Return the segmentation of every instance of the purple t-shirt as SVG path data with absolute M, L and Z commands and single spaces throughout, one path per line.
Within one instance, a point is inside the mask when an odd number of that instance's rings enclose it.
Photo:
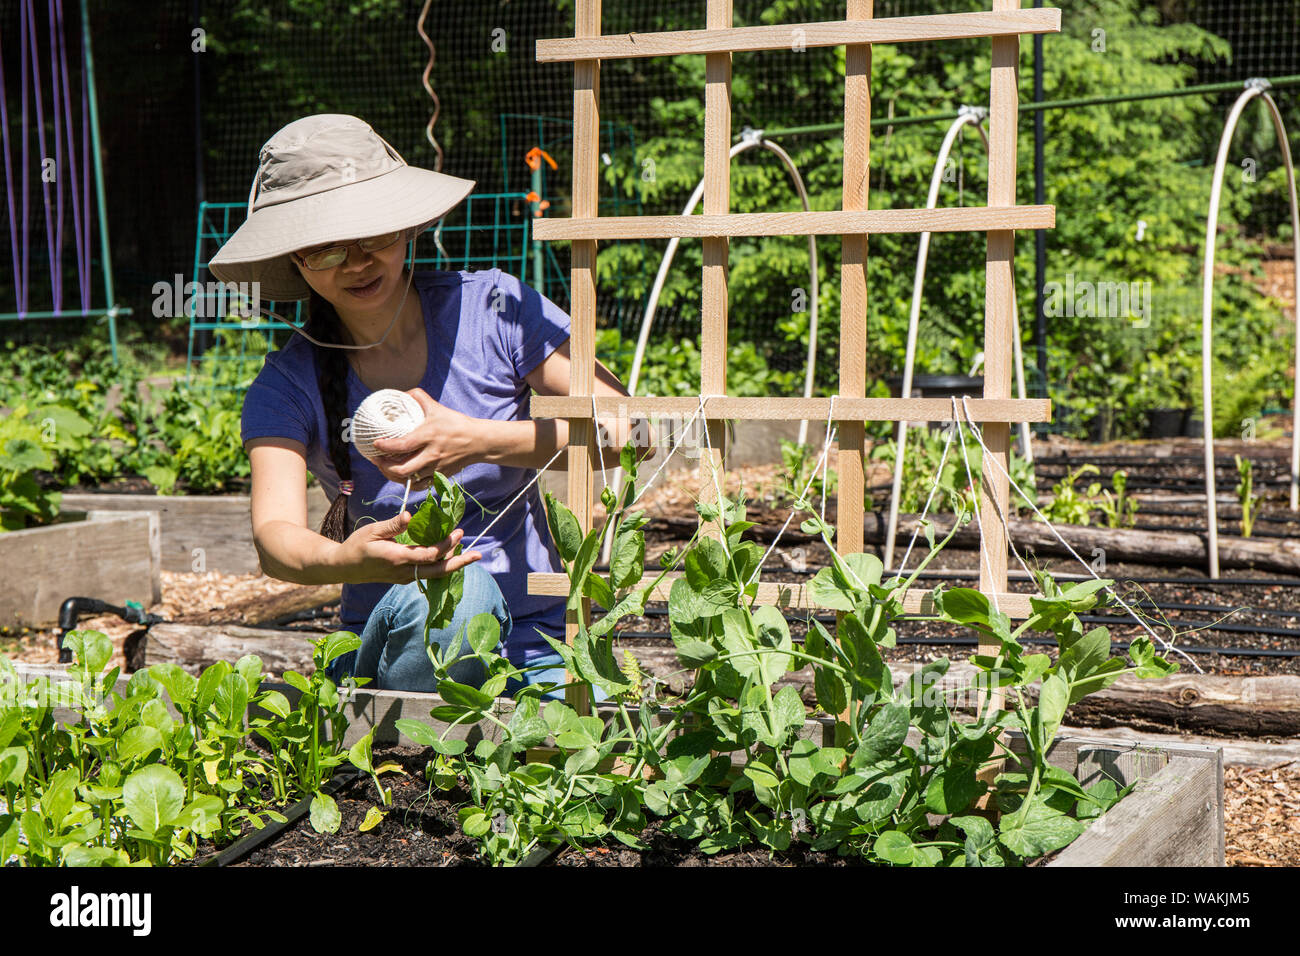
M 527 420 L 530 388 L 524 378 L 570 336 L 570 317 L 558 306 L 514 277 L 496 270 L 415 273 L 410 294 L 420 295 L 430 355 L 420 387 L 441 404 L 477 419 Z M 564 598 L 527 594 L 527 572 L 561 569 L 546 523 L 544 504 L 535 483 L 474 547 L 502 591 L 513 621 L 506 654 L 517 666 L 552 652 L 537 630 L 558 638 L 564 634 Z M 307 468 L 320 482 L 331 501 L 338 492 L 338 476 L 329 458 L 325 413 L 316 378 L 315 346 L 295 334 L 284 348 L 267 354 L 264 366 L 246 394 L 242 412 L 242 440 L 282 436 L 305 444 Z M 535 470 L 476 463 L 451 476 L 467 493 L 463 543 L 467 546 L 535 475 Z M 390 519 L 398 512 L 405 485 L 389 481 L 349 443 L 354 491 L 349 498 L 348 528 L 353 531 L 362 521 Z M 389 583 L 344 584 L 340 615 L 347 628 L 359 632 Z M 349 366 L 346 414 L 350 417 L 369 391 Z M 426 493 L 412 491 L 407 508 L 413 512 Z

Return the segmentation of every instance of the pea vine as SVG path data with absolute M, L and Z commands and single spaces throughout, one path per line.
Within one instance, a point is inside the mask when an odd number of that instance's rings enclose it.
M 564 842 L 578 846 L 611 839 L 640 849 L 649 820 L 708 854 L 756 843 L 778 853 L 796 844 L 891 865 L 1009 866 L 1063 848 L 1125 793 L 1108 779 L 1086 787 L 1047 758 L 1069 705 L 1129 674 L 1158 679 L 1176 671 L 1144 637 L 1132 641 L 1126 659 L 1113 657 L 1107 628 L 1085 630 L 1079 615 L 1100 605 L 1108 580 L 1061 586 L 1041 572 L 1029 617 L 1016 626 L 978 590 L 935 587 L 926 618 L 967 627 L 997 652 L 974 655 L 975 679 L 965 686 L 943 687 L 951 662 L 940 658 L 897 683 L 880 650 L 894 646 L 906 594 L 963 521 L 939 542 L 927 528 L 928 556 L 909 574 L 889 577 L 874 554 L 836 554 L 832 529 L 810 509 L 802 530 L 823 537 L 833 562 L 813 577 L 808 588 L 815 603 L 838 612 L 833 632 L 812 617 L 801 644 L 777 607 L 756 605 L 763 550 L 743 536 L 752 526 L 741 497 L 698 504 L 701 526 L 717 525 L 717 537 L 696 534 L 686 547 L 665 556 L 656 575 L 645 575 L 644 513 L 633 510 L 636 461 L 629 448 L 620 461 L 630 478 L 619 500 L 606 490 L 607 524 L 584 534 L 572 512 L 548 495 L 548 523 L 570 585 L 568 608 L 577 609 L 587 597 L 608 611 L 589 624 L 583 617 L 571 645 L 548 638 L 574 679 L 609 696 L 597 715 L 582 716 L 562 702 L 540 700 L 550 685 L 525 687 L 508 716 L 498 712 L 497 694 L 524 672 L 498 654 L 499 626 L 489 614 L 472 619 L 467 641 L 489 676 L 478 689 L 445 679 L 453 660 L 431 651 L 445 703 L 430 715 L 447 726 L 439 733 L 423 721 L 400 720 L 401 732 L 436 751 L 426 773 L 431 787 L 448 790 L 465 781 L 473 801 L 460 811 L 462 826 L 494 864 L 517 864 L 535 849 Z M 622 618 L 639 614 L 667 573 L 681 568 L 669 591 L 670 635 L 689 690 L 676 697 L 634 668 L 620 668 L 614 654 L 614 627 Z M 824 740 L 806 733 L 808 711 L 794 686 L 778 686 L 784 674 L 811 667 L 818 713 L 833 719 Z M 495 732 L 471 748 L 453 731 L 467 722 L 481 722 Z M 1054 637 L 1058 654 L 1029 653 L 1022 641 L 1030 633 Z M 608 573 L 594 570 L 605 532 L 614 536 Z M 1007 731 L 1023 734 L 1024 754 L 1007 747 Z M 957 498 L 953 507 L 968 521 L 971 503 Z M 978 702 L 972 714 L 958 708 L 958 699 Z

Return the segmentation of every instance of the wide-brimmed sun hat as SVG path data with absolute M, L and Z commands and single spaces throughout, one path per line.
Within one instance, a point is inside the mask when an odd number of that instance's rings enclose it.
M 476 182 L 407 165 L 399 153 L 362 120 L 346 114 L 317 114 L 297 120 L 280 129 L 260 150 L 258 170 L 249 196 L 248 217 L 208 264 L 211 272 L 224 283 L 258 282 L 261 300 L 296 300 L 308 297 L 310 289 L 288 256 L 293 251 L 338 241 L 348 241 L 409 229 L 418 235 L 466 198 Z

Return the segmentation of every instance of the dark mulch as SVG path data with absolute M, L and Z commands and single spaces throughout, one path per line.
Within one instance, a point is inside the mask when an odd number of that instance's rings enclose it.
M 371 807 L 380 805 L 381 799 L 370 776 L 363 776 L 335 796 L 343 818 L 339 830 L 332 834 L 316 833 L 306 815 L 277 838 L 233 866 L 413 866 L 432 867 L 484 865 L 478 858 L 478 844 L 462 833 L 455 810 L 468 802 L 468 794 L 461 791 L 431 792 L 423 773 L 431 752 L 406 748 L 375 752 L 376 767 L 390 761 L 402 765 L 405 774 L 384 773 L 380 780 L 393 791 L 393 804 L 381 824 L 366 832 L 358 831 Z
M 866 865 L 860 858 L 839 856 L 832 852 L 815 851 L 803 844 L 793 844 L 787 851 L 773 852 L 757 843 L 711 855 L 703 853 L 695 844 L 666 834 L 662 828 L 665 821 L 655 819 L 641 835 L 646 850 L 637 850 L 615 842 L 602 847 L 566 848 L 555 860 L 555 865 L 565 867 L 845 867 Z

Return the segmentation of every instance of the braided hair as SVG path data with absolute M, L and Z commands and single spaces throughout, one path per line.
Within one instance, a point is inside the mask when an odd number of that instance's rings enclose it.
M 346 540 L 349 524 L 348 499 L 352 486 L 352 465 L 349 444 L 344 438 L 343 423 L 347 415 L 347 380 L 349 365 L 344 350 L 314 346 L 313 350 L 319 391 L 321 395 L 325 414 L 329 457 L 340 480 L 340 489 L 320 526 L 319 533 L 333 541 L 340 542 Z M 312 288 L 308 301 L 306 328 L 312 336 L 328 343 L 346 344 L 343 323 L 331 303 Z

